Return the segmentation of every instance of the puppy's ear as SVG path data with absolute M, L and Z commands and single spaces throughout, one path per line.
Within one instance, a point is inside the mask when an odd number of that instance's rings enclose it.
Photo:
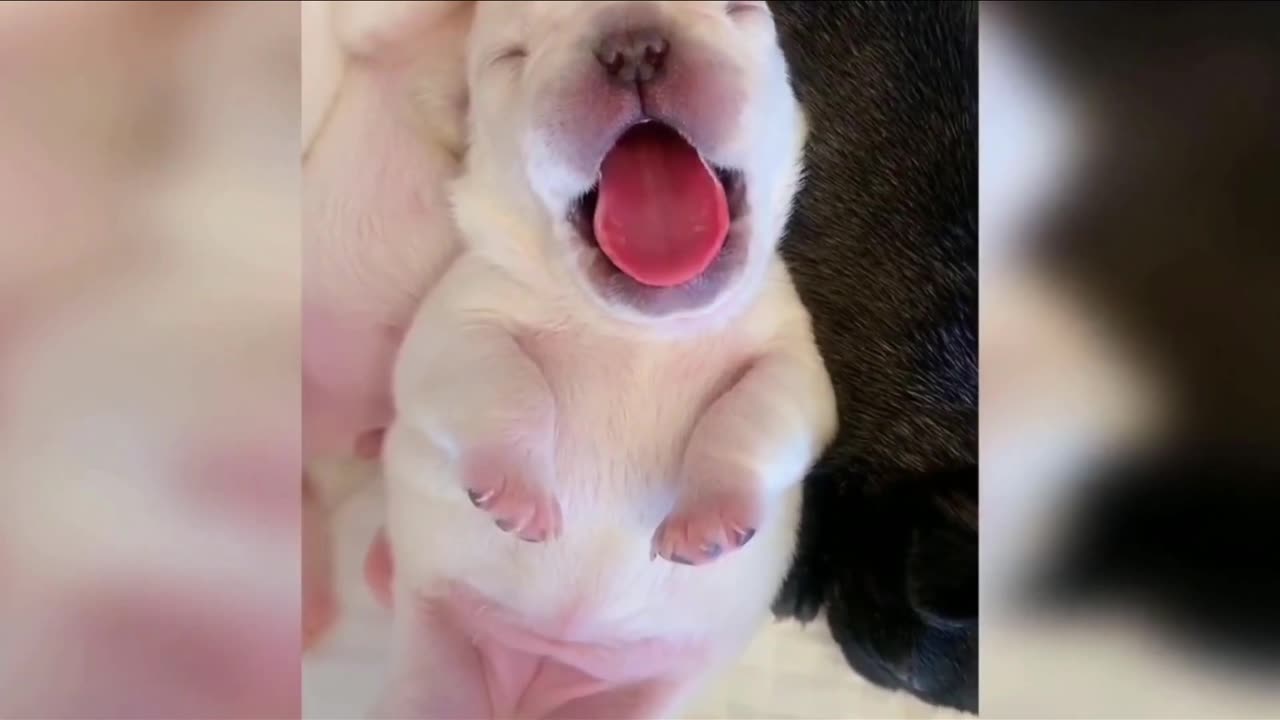
M 930 624 L 943 628 L 961 628 L 976 625 L 978 617 L 978 536 L 976 503 L 964 493 L 946 493 L 933 498 L 933 509 L 914 531 L 908 556 L 907 577 L 909 603 Z

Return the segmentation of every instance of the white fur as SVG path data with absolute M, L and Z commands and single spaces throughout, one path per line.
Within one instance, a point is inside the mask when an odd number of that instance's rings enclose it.
M 470 6 L 462 2 L 347 2 L 318 3 L 304 8 L 308 57 L 304 65 L 304 229 L 307 251 L 303 256 L 306 303 L 360 323 L 371 316 L 381 323 L 404 323 L 414 304 L 448 264 L 458 249 L 444 188 L 459 172 L 466 95 L 461 67 Z
M 454 196 L 456 218 L 467 248 L 434 289 L 415 320 L 400 356 L 395 379 L 397 414 L 383 455 L 389 496 L 389 537 L 394 553 L 399 662 L 432 649 L 412 608 L 415 600 L 445 594 L 447 583 L 462 582 L 537 631 L 574 644 L 613 645 L 656 639 L 697 643 L 706 649 L 706 667 L 676 671 L 685 685 L 671 700 L 686 697 L 704 670 L 738 653 L 762 621 L 792 559 L 800 506 L 799 480 L 835 431 L 834 397 L 807 318 L 775 250 L 799 179 L 804 127 L 766 11 L 727 16 L 722 2 L 658 3 L 671 20 L 684 24 L 742 72 L 743 114 L 709 159 L 744 171 L 752 210 L 749 261 L 715 300 L 673 315 L 651 318 L 592 294 L 578 275 L 562 211 L 590 179 L 556 159 L 557 143 L 530 110 L 535 98 L 550 90 L 604 3 L 481 3 L 476 12 L 469 57 L 472 146 Z M 736 482 L 748 483 L 763 499 L 765 517 L 753 541 L 705 565 L 691 568 L 649 557 L 655 528 L 680 501 Z M 553 495 L 563 512 L 563 534 L 545 544 L 526 543 L 504 532 L 461 491 L 459 464 L 480 447 L 510 453 L 527 481 Z M 528 45 L 527 66 L 516 71 L 490 63 L 495 49 L 515 38 Z

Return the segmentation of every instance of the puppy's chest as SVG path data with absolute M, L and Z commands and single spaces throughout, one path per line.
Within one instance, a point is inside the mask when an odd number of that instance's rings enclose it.
M 555 401 L 557 420 L 555 437 L 558 483 L 567 503 L 586 505 L 646 500 L 672 483 L 686 444 L 697 422 L 715 398 L 724 393 L 751 357 L 745 343 L 729 334 L 682 341 L 635 340 L 597 335 L 577 329 L 531 332 L 521 337 L 521 344 L 543 373 Z

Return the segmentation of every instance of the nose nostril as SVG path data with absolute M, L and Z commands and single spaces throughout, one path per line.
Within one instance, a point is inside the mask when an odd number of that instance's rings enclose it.
M 645 48 L 644 55 L 645 62 L 655 67 L 655 69 L 660 67 L 664 60 L 667 52 L 667 43 L 663 40 L 658 40 L 648 43 Z
M 622 71 L 625 63 L 625 59 L 623 53 L 617 50 L 603 52 L 597 53 L 597 57 L 610 75 L 617 75 Z
M 606 38 L 598 44 L 594 50 L 594 54 L 597 59 L 602 65 L 607 66 L 613 64 L 621 59 L 621 51 L 617 43 L 612 41 L 610 38 Z
M 651 81 L 662 69 L 669 49 L 669 44 L 663 36 L 655 31 L 646 30 L 619 33 L 606 36 L 595 49 L 594 53 L 596 58 L 611 79 L 622 84 L 642 83 Z

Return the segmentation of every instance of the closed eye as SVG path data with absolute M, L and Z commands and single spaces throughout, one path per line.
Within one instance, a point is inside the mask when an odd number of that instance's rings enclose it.
M 767 6 L 763 1 L 741 0 L 730 0 L 726 5 L 726 12 L 730 15 L 744 15 L 756 13 L 768 13 Z
M 528 53 L 524 46 L 516 45 L 507 47 L 496 53 L 488 64 L 494 65 L 510 61 L 522 60 L 527 57 Z

